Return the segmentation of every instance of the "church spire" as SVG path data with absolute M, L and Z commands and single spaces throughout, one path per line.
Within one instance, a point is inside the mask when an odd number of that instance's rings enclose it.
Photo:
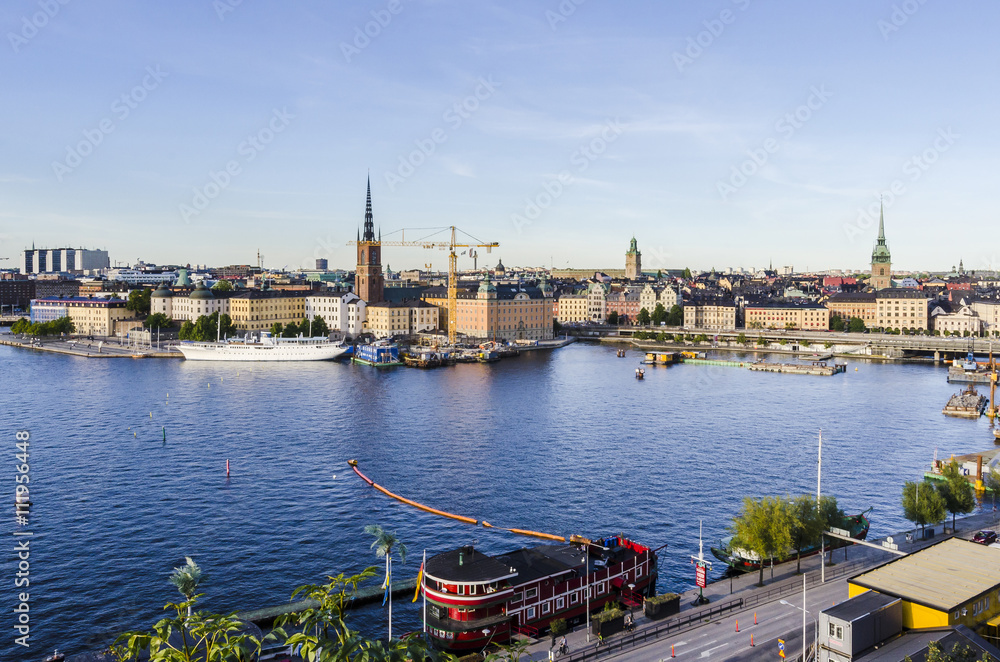
M 880 220 L 878 240 L 880 244 L 885 244 L 884 223 L 883 203 L 880 197 Z
M 366 207 L 363 240 L 367 242 L 375 242 L 375 235 L 371 199 L 370 176 L 368 177 L 367 192 Z

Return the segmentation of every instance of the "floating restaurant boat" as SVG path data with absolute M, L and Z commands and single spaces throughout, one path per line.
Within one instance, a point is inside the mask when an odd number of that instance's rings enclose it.
M 975 386 L 971 384 L 964 391 L 951 396 L 942 413 L 947 416 L 971 418 L 980 418 L 988 403 L 986 396 L 980 395 L 976 390 Z
M 734 570 L 740 572 L 747 572 L 761 569 L 761 558 L 755 553 L 746 549 L 733 546 L 733 537 L 729 536 L 720 540 L 720 547 L 712 547 L 711 551 L 714 556 Z M 874 508 L 869 509 L 857 515 L 844 517 L 839 528 L 847 531 L 849 536 L 857 540 L 864 540 L 867 536 L 870 525 L 869 515 Z M 826 538 L 826 549 L 835 549 L 847 545 L 844 540 Z M 794 550 L 789 553 L 773 560 L 775 565 L 796 559 Z M 805 557 L 819 552 L 819 546 L 811 546 L 801 549 L 801 556 Z M 765 559 L 765 565 L 770 563 L 771 559 Z
M 268 331 L 261 331 L 257 337 L 249 335 L 242 338 L 208 342 L 183 341 L 175 347 L 187 360 L 200 361 L 314 361 L 335 359 L 347 352 L 348 348 L 339 343 L 334 343 L 326 337 L 303 337 L 289 338 L 273 337 Z
M 354 356 L 350 359 L 356 363 L 373 366 L 377 368 L 391 368 L 392 366 L 403 365 L 403 361 L 399 359 L 399 348 L 393 343 L 382 341 L 378 341 L 368 345 L 358 345 L 354 350 Z
M 556 618 L 572 622 L 585 620 L 587 609 L 595 612 L 611 601 L 633 605 L 641 604 L 642 596 L 654 594 L 657 576 L 657 551 L 621 536 L 592 541 L 574 535 L 568 544 L 545 544 L 489 557 L 470 545 L 427 558 L 420 586 L 427 605 L 424 614 L 428 638 L 436 647 L 451 651 L 481 650 L 491 643 L 504 644 L 516 633 L 536 637 Z

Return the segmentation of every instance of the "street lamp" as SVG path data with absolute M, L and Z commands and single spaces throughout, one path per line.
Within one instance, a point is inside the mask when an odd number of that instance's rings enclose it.
M 802 660 L 806 660 L 806 614 L 813 616 L 815 625 L 814 632 L 814 650 L 818 660 L 818 615 L 815 616 L 805 608 L 806 604 L 806 576 L 804 573 L 803 578 L 803 606 L 800 607 L 791 603 L 784 599 L 780 600 L 780 604 L 798 609 L 803 612 L 802 645 Z
M 630 609 L 629 614 L 629 618 L 630 630 L 634 625 L 634 618 L 633 614 L 635 601 L 635 596 L 634 592 L 635 584 L 633 583 L 629 583 L 628 586 L 630 592 L 629 599 L 629 605 Z

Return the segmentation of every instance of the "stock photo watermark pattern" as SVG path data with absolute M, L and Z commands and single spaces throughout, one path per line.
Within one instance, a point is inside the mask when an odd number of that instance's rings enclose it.
M 15 615 L 14 631 L 19 635 L 14 638 L 15 644 L 26 648 L 30 648 L 31 624 L 30 612 L 31 596 L 26 589 L 30 588 L 30 539 L 33 534 L 28 530 L 30 510 L 30 470 L 29 457 L 30 431 L 20 430 L 15 433 L 14 453 L 15 465 L 15 518 L 17 529 L 13 532 L 14 540 L 14 554 L 17 560 L 16 569 L 12 584 L 17 589 L 23 589 L 16 593 L 16 603 L 12 610 Z
M 717 17 L 703 21 L 704 29 L 692 37 L 688 37 L 685 48 L 681 51 L 674 51 L 672 57 L 678 72 L 683 73 L 686 68 L 694 64 L 723 34 L 728 26 L 734 24 L 738 16 L 732 9 L 726 8 L 719 12 Z M 751 5 L 751 0 L 730 0 L 740 11 L 744 11 Z
M 8 40 L 15 54 L 19 53 L 27 45 L 60 13 L 62 7 L 69 4 L 70 0 L 39 0 L 37 4 L 39 11 L 22 17 L 20 29 L 16 32 L 11 31 L 7 33 Z

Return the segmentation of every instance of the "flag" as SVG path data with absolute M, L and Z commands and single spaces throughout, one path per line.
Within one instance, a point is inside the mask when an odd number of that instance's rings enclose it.
M 387 586 L 384 594 L 382 606 L 385 606 L 388 598 L 389 596 L 390 588 Z
M 416 603 L 419 598 L 423 571 L 424 565 L 422 561 L 420 568 L 418 572 L 418 576 L 416 582 L 416 588 L 414 597 L 412 602 Z

